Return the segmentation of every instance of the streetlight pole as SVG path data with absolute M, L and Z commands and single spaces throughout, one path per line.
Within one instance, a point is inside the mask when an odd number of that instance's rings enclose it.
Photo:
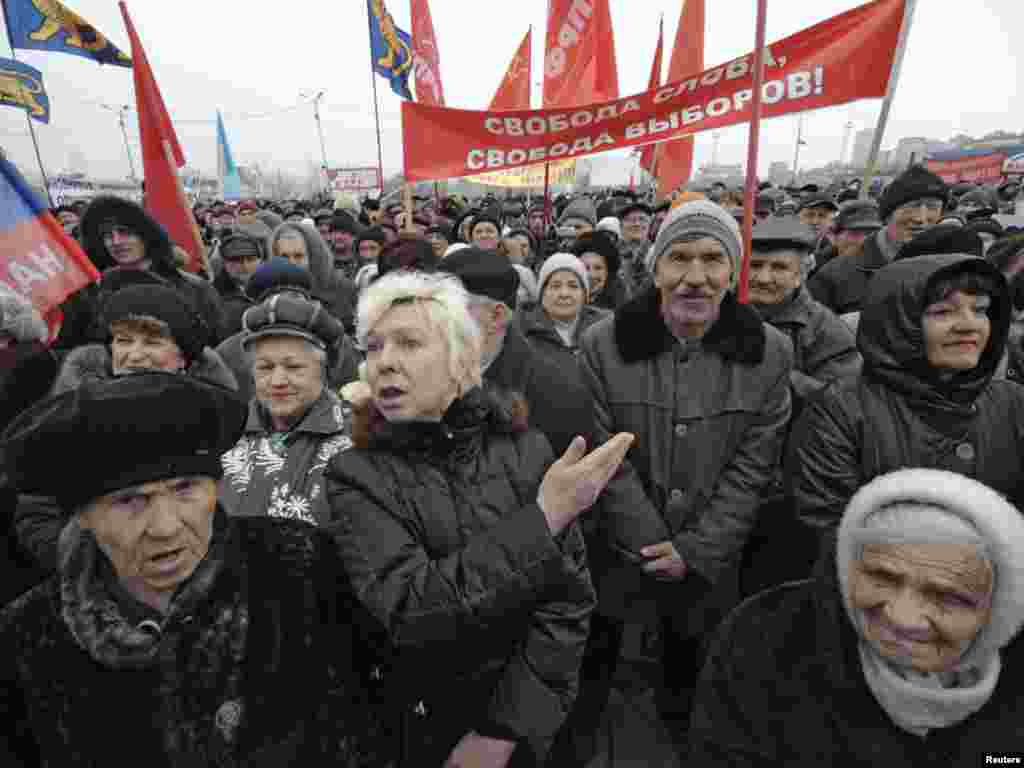
M 798 131 L 793 164 L 793 186 L 796 186 L 798 177 L 798 169 L 800 148 L 804 143 L 802 136 L 803 126 L 803 118 L 801 114 L 798 119 Z
M 320 179 L 320 185 L 322 192 L 325 188 L 324 181 L 326 178 L 328 168 L 328 164 L 321 118 L 320 111 L 320 102 L 326 91 L 321 90 L 314 95 L 307 92 L 301 92 L 300 97 L 304 98 L 311 97 L 314 107 L 314 113 L 320 144 L 322 160 L 322 173 Z
M 130 109 L 129 105 L 124 105 L 117 107 L 101 103 L 99 106 L 109 111 L 117 113 L 130 169 L 130 178 L 136 184 L 138 180 L 136 175 L 134 163 L 130 148 L 126 127 L 125 116 Z

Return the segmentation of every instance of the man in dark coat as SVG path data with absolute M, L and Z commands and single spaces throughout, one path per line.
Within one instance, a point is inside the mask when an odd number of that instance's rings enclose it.
M 556 456 L 562 455 L 577 434 L 586 437 L 589 446 L 597 445 L 591 439 L 594 427 L 593 405 L 590 396 L 574 379 L 546 357 L 531 348 L 514 315 L 519 277 L 506 257 L 495 252 L 466 247 L 442 261 L 441 269 L 460 278 L 475 300 L 471 307 L 483 335 L 483 379 L 507 392 L 517 392 L 525 397 L 530 409 L 531 425 L 546 435 Z
M 247 231 L 247 228 L 255 228 L 254 224 L 245 224 L 230 234 L 221 242 L 218 252 L 222 268 L 212 283 L 221 297 L 225 318 L 225 332 L 229 336 L 239 332 L 242 326 L 242 315 L 252 304 L 245 291 L 246 285 L 258 268 L 266 259 L 266 237 L 269 233 L 265 226 L 259 225 L 266 232 L 263 237 L 255 236 Z
M 903 244 L 938 223 L 948 196 L 948 186 L 941 178 L 920 166 L 914 166 L 897 178 L 887 187 L 879 205 L 879 213 L 886 226 L 874 236 L 866 240 L 862 249 L 854 256 L 834 259 L 816 273 L 808 285 L 811 295 L 838 315 L 859 311 L 863 302 L 870 279 L 878 270 L 896 259 Z
M 167 233 L 149 214 L 136 204 L 120 198 L 106 196 L 96 198 L 86 211 L 81 224 L 83 246 L 93 263 L 101 273 L 117 269 L 138 269 L 150 271 L 167 281 L 180 292 L 191 300 L 210 333 L 208 342 L 212 347 L 226 337 L 223 308 L 216 290 L 207 280 L 179 269 L 176 265 L 172 243 Z
M 128 754 L 143 765 L 262 766 L 302 765 L 383 766 L 360 672 L 362 612 L 353 596 L 334 545 L 312 526 L 293 521 L 229 518 L 216 501 L 219 455 L 236 441 L 245 422 L 246 405 L 229 391 L 174 374 L 146 373 L 95 383 L 38 404 L 14 421 L 2 436 L 6 467 L 16 490 L 56 495 L 68 521 L 61 536 L 59 573 L 0 611 L 0 707 L 7 721 L 0 737 L 0 764 L 13 768 L 70 764 L 115 765 Z
M 873 201 L 850 200 L 841 204 L 839 210 L 832 224 L 831 242 L 826 249 L 817 251 L 812 275 L 834 259 L 852 257 L 860 251 L 868 237 L 876 233 L 883 226 L 878 214 L 878 205 Z
M 599 442 L 622 430 L 637 436 L 621 474 L 608 486 L 601 501 L 602 546 L 590 549 L 600 606 L 592 624 L 579 701 L 561 745 L 561 765 L 585 765 L 608 695 L 625 621 L 661 619 L 665 684 L 658 693 L 658 706 L 678 745 L 684 744 L 692 692 L 703 657 L 704 638 L 738 599 L 739 562 L 747 538 L 754 525 L 761 494 L 773 479 L 791 410 L 790 377 L 793 356 L 788 339 L 761 320 L 756 311 L 737 302 L 732 292 L 740 267 L 742 246 L 738 226 L 727 210 L 704 200 L 678 205 L 666 218 L 647 262 L 655 286 L 591 328 L 583 338 L 580 360 L 585 382 L 595 401 Z

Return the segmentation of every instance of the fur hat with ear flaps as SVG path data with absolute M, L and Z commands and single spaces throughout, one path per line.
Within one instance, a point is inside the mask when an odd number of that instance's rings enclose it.
M 908 505 L 925 509 L 924 515 L 932 517 L 943 532 L 939 538 L 956 541 L 958 528 L 973 533 L 964 539 L 966 543 L 977 541 L 992 566 L 995 578 L 989 620 L 959 662 L 960 666 L 984 663 L 1012 641 L 1024 627 L 1024 515 L 994 490 L 966 476 L 936 469 L 903 469 L 879 477 L 861 488 L 848 503 L 839 527 L 837 543 L 837 569 L 843 600 L 850 614 L 850 566 L 860 555 L 862 532 L 877 529 L 871 519 L 895 507 Z M 934 539 L 920 530 L 924 526 L 895 526 L 886 524 L 884 531 L 910 544 L 920 537 L 926 542 Z

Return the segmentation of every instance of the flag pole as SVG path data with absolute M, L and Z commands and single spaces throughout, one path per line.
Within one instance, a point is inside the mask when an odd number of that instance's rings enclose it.
M 25 113 L 26 120 L 34 147 L 40 171 L 43 179 L 43 183 L 49 205 L 51 209 L 55 207 L 51 194 L 47 174 L 43 162 L 37 138 L 29 111 L 26 108 Z M 18 60 L 13 43 L 8 36 L 12 59 Z
M 378 100 L 376 84 L 376 75 L 374 64 L 372 41 L 373 41 L 372 22 L 370 11 L 369 3 L 367 3 L 367 12 L 369 39 L 369 50 L 371 65 L 370 70 L 374 104 L 377 146 L 379 179 L 380 185 L 379 199 L 383 198 L 384 192 L 384 181 L 382 155 L 382 148 L 381 131 Z
M 545 162 L 544 192 L 544 235 L 546 239 L 551 223 L 551 216 L 550 189 L 549 185 L 550 175 L 550 162 Z
M 763 85 L 767 0 L 758 0 L 757 17 L 756 44 L 754 56 L 754 75 L 748 147 L 747 172 L 744 207 L 743 236 L 743 248 L 739 281 L 739 302 L 743 304 L 749 303 L 749 272 L 756 187 Z
M 913 19 L 917 0 L 904 0 L 904 16 L 899 35 L 897 47 L 894 57 L 887 88 L 873 137 L 870 152 L 863 176 L 859 199 L 867 199 L 869 195 L 869 187 L 875 173 L 884 133 L 886 129 L 891 107 L 898 84 L 910 29 Z

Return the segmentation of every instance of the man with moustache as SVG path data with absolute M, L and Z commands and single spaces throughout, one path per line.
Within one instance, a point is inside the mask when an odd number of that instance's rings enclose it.
M 603 494 L 600 524 L 604 532 L 587 551 L 598 588 L 599 608 L 592 620 L 577 706 L 563 734 L 559 765 L 585 765 L 608 695 L 626 621 L 660 620 L 663 638 L 663 688 L 657 694 L 659 709 L 678 746 L 684 746 L 693 688 L 704 656 L 705 637 L 738 599 L 738 571 L 743 546 L 754 524 L 761 493 L 772 480 L 791 411 L 790 376 L 794 356 L 788 338 L 761 320 L 755 309 L 739 303 L 733 295 L 743 255 L 738 224 L 725 209 L 704 199 L 680 205 L 668 214 L 646 259 L 654 284 L 583 335 L 580 358 L 583 378 L 593 397 L 597 424 L 596 445 L 618 430 L 634 433 L 637 438 L 620 474 Z

